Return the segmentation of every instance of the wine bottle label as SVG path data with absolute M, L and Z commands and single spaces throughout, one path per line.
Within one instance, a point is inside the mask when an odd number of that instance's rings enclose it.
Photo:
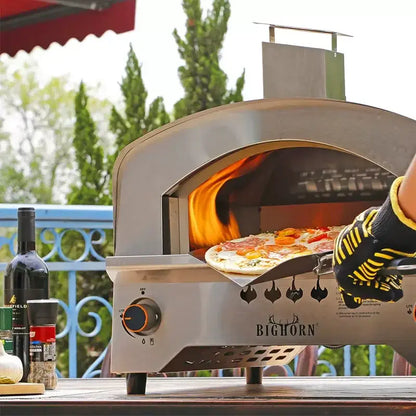
M 56 330 L 54 325 L 49 326 L 30 326 L 30 362 L 37 362 L 56 361 Z
M 22 289 L 16 289 L 12 290 L 6 289 L 4 291 L 5 306 L 12 307 L 13 311 L 12 326 L 13 334 L 29 334 L 29 329 L 27 309 L 27 300 L 32 299 L 42 299 L 45 295 L 45 291 L 42 289 L 32 289 L 28 290 Z

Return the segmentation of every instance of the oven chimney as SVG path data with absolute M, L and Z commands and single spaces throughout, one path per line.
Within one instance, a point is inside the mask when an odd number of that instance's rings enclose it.
M 344 54 L 337 52 L 337 36 L 352 36 L 336 32 L 267 24 L 269 28 L 269 42 L 262 42 L 263 66 L 263 92 L 264 98 L 293 98 L 298 97 L 327 98 L 341 100 L 346 100 L 345 91 Z M 330 34 L 332 39 L 332 49 L 330 50 L 281 44 L 275 43 L 275 28 Z

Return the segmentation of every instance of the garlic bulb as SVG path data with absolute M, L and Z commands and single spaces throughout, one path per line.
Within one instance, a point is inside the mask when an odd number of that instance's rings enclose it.
M 4 349 L 3 343 L 0 339 L 0 384 L 13 384 L 18 382 L 22 379 L 23 375 L 23 366 L 21 361 L 19 357 L 11 355 L 6 353 Z

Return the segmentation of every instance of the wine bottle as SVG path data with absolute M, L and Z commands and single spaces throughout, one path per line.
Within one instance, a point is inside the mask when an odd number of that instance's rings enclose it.
M 13 332 L 13 353 L 20 358 L 23 364 L 23 376 L 22 381 L 26 381 L 30 368 L 30 360 L 29 351 L 30 339 L 27 309 L 27 300 L 32 299 L 45 299 L 49 298 L 49 276 L 47 267 L 45 263 L 39 256 L 36 251 L 35 240 L 35 210 L 31 207 L 18 208 L 17 254 L 7 266 L 4 277 L 4 305 L 13 307 L 12 333 Z

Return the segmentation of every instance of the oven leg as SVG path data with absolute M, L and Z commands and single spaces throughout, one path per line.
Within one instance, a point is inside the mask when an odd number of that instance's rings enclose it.
M 249 367 L 245 369 L 246 371 L 246 384 L 262 384 L 262 381 L 263 367 Z
M 145 394 L 147 377 L 147 373 L 128 373 L 126 376 L 127 394 Z

